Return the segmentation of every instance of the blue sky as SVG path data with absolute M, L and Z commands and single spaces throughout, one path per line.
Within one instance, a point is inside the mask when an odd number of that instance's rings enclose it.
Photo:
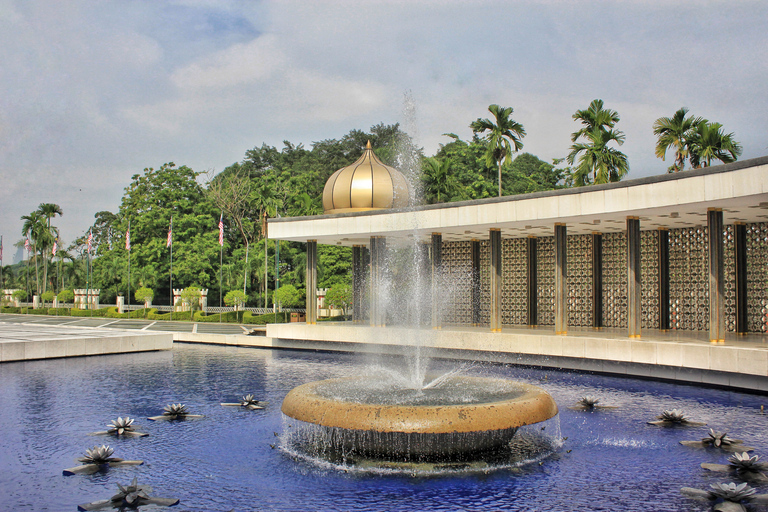
M 403 122 L 403 96 L 408 90 L 416 105 L 415 119 L 404 124 L 429 155 L 435 152 L 449 131 L 469 139 L 471 120 L 486 116 L 490 102 L 515 108 L 513 118 L 527 129 L 524 149 L 546 160 L 565 156 L 577 126 L 570 116 L 597 97 L 620 114 L 631 178 L 663 173 L 670 164 L 654 157 L 653 121 L 685 105 L 694 114 L 719 122 L 744 145 L 744 158 L 768 155 L 768 5 L 763 1 L 486 1 L 274 1 L 79 1 L 0 0 L 0 229 L 6 248 L 3 262 L 9 263 L 10 245 L 21 237 L 21 217 L 45 201 L 61 204 L 65 215 L 56 221 L 67 243 L 88 229 L 97 210 L 115 211 L 132 175 L 170 161 L 201 171 L 218 171 L 243 158 L 245 151 L 264 142 L 279 148 L 284 140 L 306 145 L 380 123 Z

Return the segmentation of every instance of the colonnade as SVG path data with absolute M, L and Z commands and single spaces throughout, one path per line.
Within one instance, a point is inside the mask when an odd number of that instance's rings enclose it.
M 723 219 L 723 209 L 711 208 L 707 211 L 709 276 L 709 337 L 712 342 L 723 342 L 725 335 L 725 297 Z M 626 217 L 627 285 L 627 300 L 628 336 L 635 339 L 641 337 L 641 233 L 639 216 Z M 556 334 L 566 335 L 568 330 L 567 237 L 567 224 L 555 223 L 554 228 L 555 262 L 554 271 L 554 329 Z M 497 333 L 502 330 L 502 239 L 500 228 L 490 228 L 489 233 L 490 255 L 489 269 L 490 279 L 490 330 Z M 735 285 L 736 333 L 747 333 L 746 225 L 735 223 Z M 658 329 L 664 331 L 670 329 L 670 313 L 669 240 L 665 228 L 658 228 L 665 236 L 659 236 L 658 253 L 658 289 L 660 310 Z M 596 232 L 592 235 L 592 328 L 601 328 L 603 324 L 602 270 L 603 266 L 602 233 Z M 436 329 L 443 327 L 438 298 L 442 257 L 442 233 L 436 232 L 431 234 L 430 253 L 431 291 L 432 295 L 431 326 Z M 527 321 L 530 326 L 538 326 L 537 287 L 537 238 L 527 237 Z M 362 322 L 364 274 L 366 267 L 364 246 L 353 246 L 353 320 Z M 307 244 L 307 323 L 317 323 L 316 285 L 317 281 L 317 240 L 309 240 Z M 480 325 L 480 241 L 474 238 L 471 243 L 471 281 L 472 325 Z M 384 277 L 387 246 L 385 237 L 371 237 L 369 246 L 371 287 L 375 290 Z M 377 294 L 372 293 L 368 306 L 368 314 L 371 326 L 380 326 L 385 324 L 385 312 Z

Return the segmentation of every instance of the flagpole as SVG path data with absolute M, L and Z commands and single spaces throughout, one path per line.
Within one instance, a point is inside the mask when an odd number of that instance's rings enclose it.
M 131 298 L 131 261 L 130 238 L 130 218 L 129 220 L 129 224 L 127 233 L 126 238 L 126 242 L 128 253 L 128 262 L 129 270 L 128 283 L 128 287 L 127 306 L 131 305 L 130 304 Z M 128 306 L 127 310 L 130 318 L 130 309 Z
M 3 242 L 2 235 L 0 235 L 0 288 L 2 289 L 3 293 L 3 297 L 5 296 L 4 293 L 4 282 L 2 274 L 3 264 Z
M 87 242 L 87 259 L 86 292 L 86 307 L 90 312 L 92 318 L 92 312 L 90 302 L 90 260 L 91 238 L 91 234 L 89 231 L 89 238 Z
M 171 217 L 170 226 L 168 236 L 168 240 L 170 248 L 170 297 L 171 307 L 170 320 L 173 321 L 174 299 L 173 287 L 172 284 L 173 280 L 172 276 L 173 262 L 173 245 L 172 224 L 173 217 Z
M 220 217 L 219 227 L 219 231 L 220 259 L 220 294 L 219 309 L 220 307 L 219 323 L 223 322 L 222 321 L 222 300 L 223 288 L 222 284 L 223 280 L 223 209 Z

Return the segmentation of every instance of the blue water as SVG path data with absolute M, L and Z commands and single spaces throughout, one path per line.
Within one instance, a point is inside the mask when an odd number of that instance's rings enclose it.
M 296 385 L 315 380 L 367 372 L 371 361 L 363 355 L 178 345 L 170 352 L 0 364 L 0 511 L 74 511 L 79 504 L 111 497 L 118 483 L 128 483 L 135 475 L 140 483 L 152 485 L 155 496 L 180 498 L 181 504 L 171 510 L 200 511 L 322 511 L 501 510 L 524 511 L 621 510 L 654 511 L 705 511 L 709 505 L 685 499 L 678 490 L 684 486 L 707 488 L 709 484 L 732 479 L 702 470 L 701 462 L 725 462 L 726 454 L 681 446 L 678 441 L 706 437 L 707 428 L 665 429 L 645 424 L 665 409 L 682 408 L 688 416 L 745 441 L 759 456 L 768 453 L 768 417 L 758 412 L 768 397 L 683 385 L 482 363 L 467 370 L 469 374 L 510 377 L 544 387 L 559 403 L 561 435 L 568 438 L 553 456 L 525 467 L 485 473 L 422 475 L 345 471 L 293 458 L 278 446 L 283 420 L 279 408 L 284 395 Z M 62 469 L 77 465 L 75 459 L 95 444 L 110 444 L 119 458 L 145 460 L 144 466 L 111 469 L 95 475 L 62 476 Z M 129 414 L 150 437 L 126 439 L 88 436 L 89 432 L 103 430 L 111 420 Z M 183 401 L 193 413 L 205 414 L 205 418 L 183 422 L 149 422 L 145 417 L 160 414 L 164 405 Z M 218 403 L 236 401 L 247 392 L 271 403 L 263 412 L 221 407 Z M 584 395 L 594 395 L 618 409 L 590 412 L 574 411 L 567 408 Z M 452 361 L 438 361 L 438 371 L 455 367 Z

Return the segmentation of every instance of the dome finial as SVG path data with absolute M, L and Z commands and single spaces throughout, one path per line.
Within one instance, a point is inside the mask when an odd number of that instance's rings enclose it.
M 366 149 L 372 149 L 371 143 L 369 139 L 367 142 Z

